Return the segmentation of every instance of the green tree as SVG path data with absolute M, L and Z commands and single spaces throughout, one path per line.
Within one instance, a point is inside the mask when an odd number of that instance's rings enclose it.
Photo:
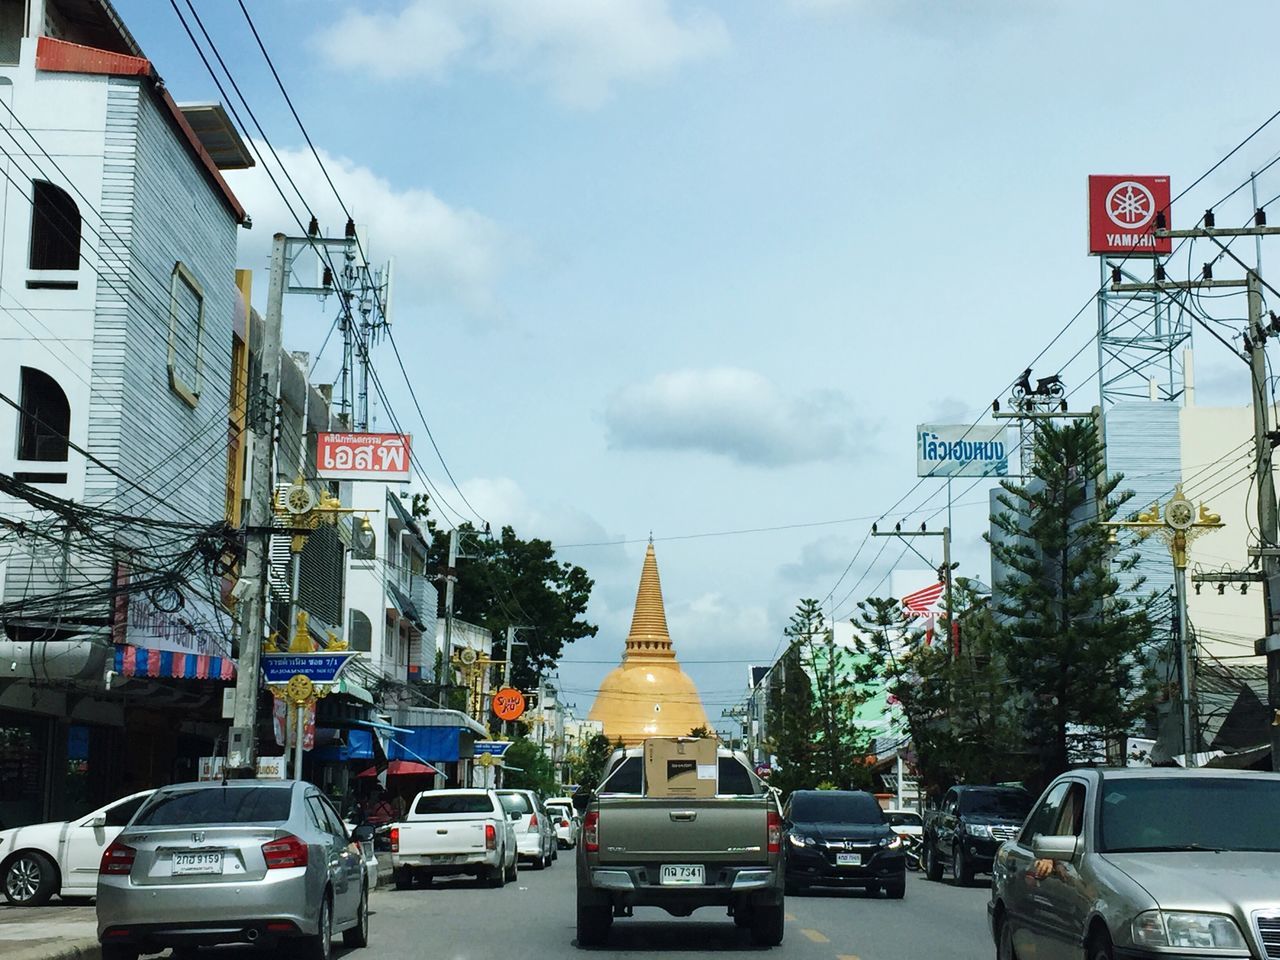
M 539 539 L 522 540 L 509 525 L 502 528 L 499 537 L 488 536 L 465 524 L 459 530 L 461 556 L 458 563 L 454 605 L 455 617 L 490 629 L 495 639 L 495 659 L 506 660 L 505 639 L 507 626 L 534 627 L 520 632 L 521 645 L 516 647 L 511 673 L 513 685 L 525 690 L 535 689 L 540 676 L 552 671 L 567 644 L 596 635 L 598 628 L 584 618 L 594 582 L 581 567 L 557 560 L 551 542 Z M 444 570 L 447 564 L 449 533 L 428 522 L 434 538 L 429 562 Z
M 1027 740 L 1037 749 L 1032 784 L 1039 787 L 1075 762 L 1100 756 L 1107 744 L 1127 734 L 1150 701 L 1142 664 L 1152 627 L 1143 606 L 1120 594 L 1119 575 L 1131 572 L 1139 561 L 1136 554 L 1116 557 L 1103 521 L 1110 521 L 1133 493 L 1117 493 L 1122 476 L 1105 477 L 1103 444 L 1093 421 L 1077 421 L 1061 427 L 1045 420 L 1034 435 L 1033 481 L 1025 486 L 1006 481 L 997 501 L 1005 508 L 991 518 L 1001 537 L 989 538 L 996 567 L 1007 571 L 996 585 L 998 625 L 994 645 L 1023 701 Z
M 700 725 L 693 728 L 687 736 L 694 738 L 715 738 L 715 734 L 705 725 Z
M 596 733 L 582 745 L 572 766 L 574 781 L 583 792 L 594 791 L 599 785 L 605 765 L 612 752 L 613 748 L 608 738 L 602 733 Z
M 540 745 L 535 741 L 525 738 L 518 738 L 512 742 L 503 757 L 504 766 L 503 781 L 506 788 L 533 790 L 545 796 L 555 793 L 557 786 L 554 766 Z
M 766 712 L 766 723 L 770 749 L 777 759 L 769 783 L 786 795 L 796 789 L 810 788 L 816 783 L 813 735 L 816 725 L 811 679 L 803 667 L 799 650 L 791 644 L 770 672 Z

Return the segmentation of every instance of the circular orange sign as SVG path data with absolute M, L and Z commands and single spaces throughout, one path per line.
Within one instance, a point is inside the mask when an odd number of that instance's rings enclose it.
M 526 708 L 526 701 L 522 692 L 517 689 L 505 686 L 494 693 L 492 699 L 492 710 L 499 719 L 506 721 L 513 721 L 522 716 Z

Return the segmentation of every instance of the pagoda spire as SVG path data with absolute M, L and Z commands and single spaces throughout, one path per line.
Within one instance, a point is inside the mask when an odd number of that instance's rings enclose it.
M 627 638 L 624 659 L 643 658 L 674 659 L 675 655 L 666 620 L 660 578 L 653 544 L 651 540 L 647 548 L 638 590 L 631 628 Z

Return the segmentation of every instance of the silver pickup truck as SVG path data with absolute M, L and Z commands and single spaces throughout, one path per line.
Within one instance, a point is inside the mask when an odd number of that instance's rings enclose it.
M 575 805 L 584 815 L 577 859 L 577 931 L 579 947 L 604 944 L 614 918 L 631 916 L 635 906 L 657 906 L 674 916 L 689 916 L 697 907 L 724 906 L 739 927 L 749 927 L 753 943 L 775 947 L 783 939 L 784 887 L 781 848 L 781 814 L 775 795 L 750 769 L 744 757 L 723 749 L 717 751 L 718 778 L 714 797 L 646 796 L 643 746 L 614 751 L 596 794 L 575 798 Z

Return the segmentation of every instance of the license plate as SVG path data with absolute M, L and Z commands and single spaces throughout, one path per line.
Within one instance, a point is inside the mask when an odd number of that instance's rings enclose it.
M 660 872 L 660 885 L 700 885 L 705 883 L 705 872 L 704 865 L 662 865 Z
M 862 866 L 862 855 L 855 853 L 836 853 L 836 864 L 839 866 Z
M 223 855 L 221 851 L 215 852 L 179 852 L 173 854 L 173 875 L 221 874 L 222 870 L 222 863 Z

